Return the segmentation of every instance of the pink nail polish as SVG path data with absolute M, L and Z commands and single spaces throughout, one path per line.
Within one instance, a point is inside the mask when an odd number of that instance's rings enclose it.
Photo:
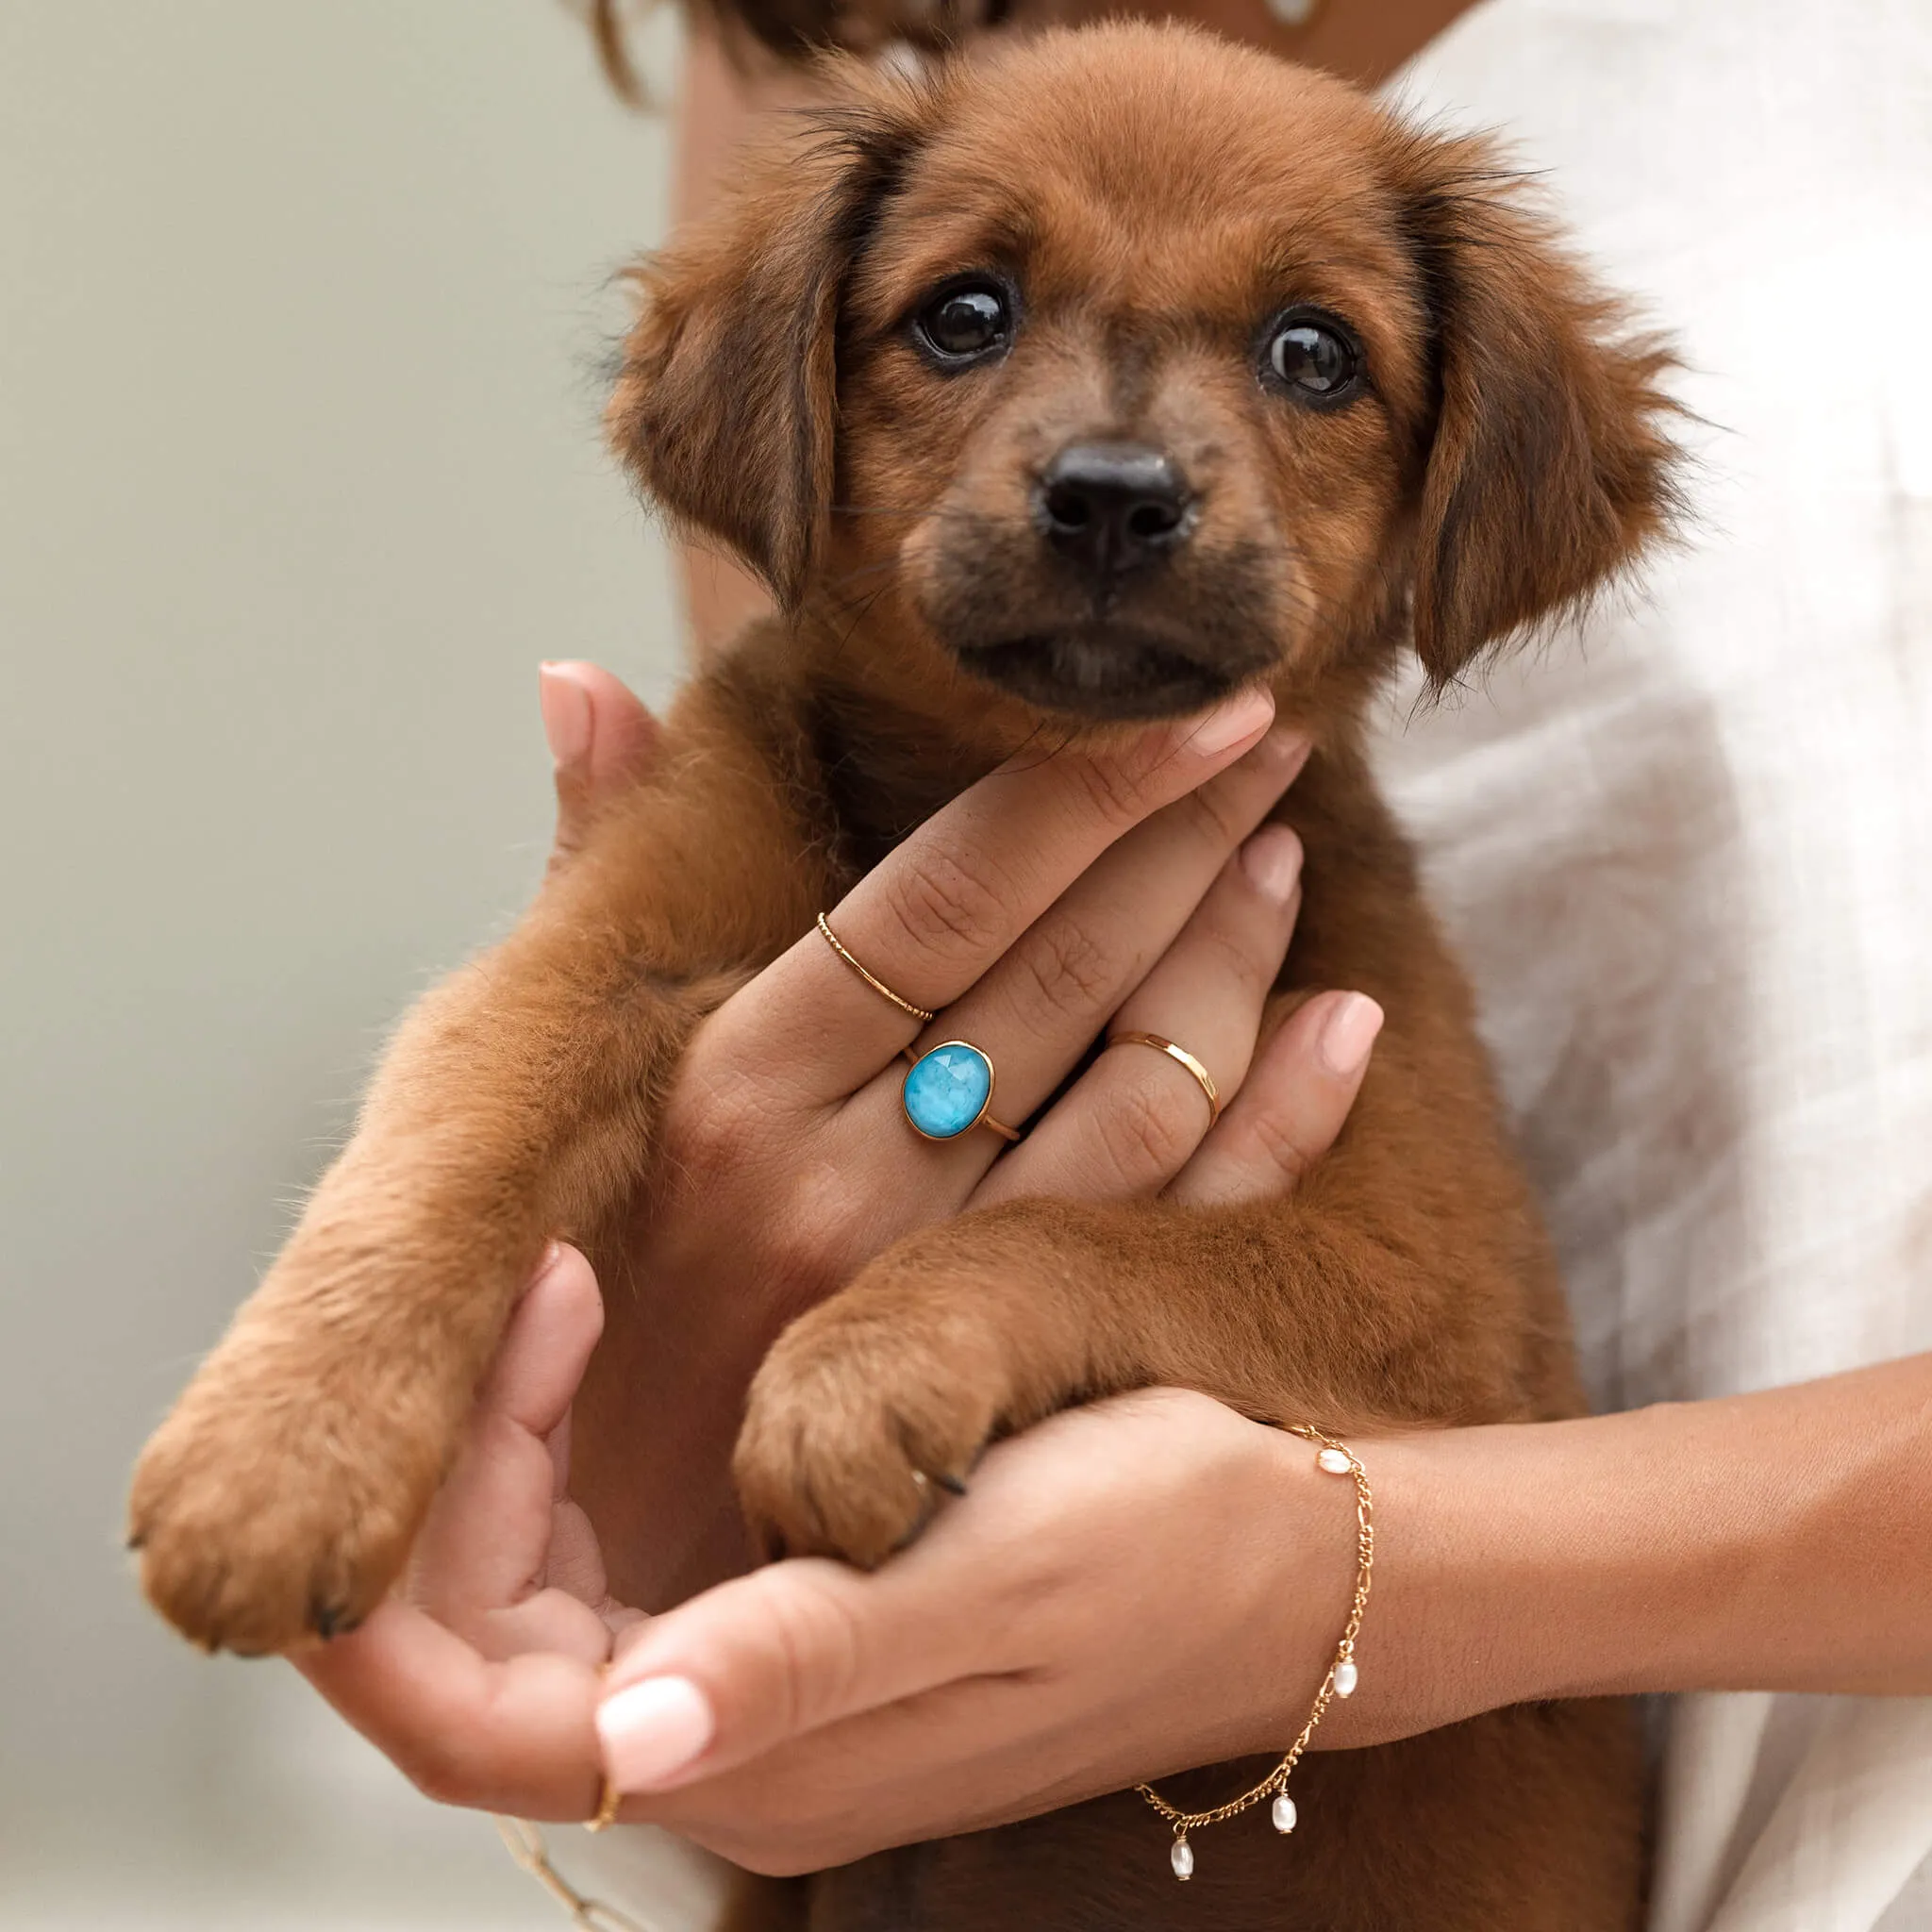
M 1274 716 L 1274 700 L 1267 691 L 1250 690 L 1236 694 L 1205 716 L 1191 737 L 1193 749 L 1209 758 L 1259 732 Z
M 1350 993 L 1338 1003 L 1325 1019 L 1317 1042 L 1320 1057 L 1332 1073 L 1342 1078 L 1353 1078 L 1364 1066 L 1384 1021 L 1383 1011 L 1374 1000 L 1363 994 Z
M 621 1791 L 642 1792 L 662 1789 L 693 1762 L 710 1743 L 716 1728 L 714 1713 L 705 1693 L 690 1680 L 676 1675 L 642 1679 L 611 1694 L 599 1706 L 595 1718 L 607 1773 Z
M 589 756 L 593 729 L 591 698 L 583 685 L 563 667 L 547 662 L 540 667 L 540 702 L 545 736 L 555 763 L 559 766 L 576 765 Z
M 1310 741 L 1302 729 L 1294 725 L 1277 723 L 1247 755 L 1247 761 L 1271 772 L 1280 772 L 1286 776 L 1297 774 L 1311 749 Z
M 1276 905 L 1285 905 L 1292 895 L 1300 879 L 1303 856 L 1301 843 L 1294 831 L 1284 825 L 1269 825 L 1253 834 L 1241 848 L 1241 864 L 1251 883 L 1263 897 Z

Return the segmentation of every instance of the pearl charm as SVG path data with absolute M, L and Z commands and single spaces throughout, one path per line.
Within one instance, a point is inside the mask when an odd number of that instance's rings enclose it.
M 1348 1474 L 1352 1473 L 1351 1461 L 1347 1453 L 1340 1449 L 1324 1448 L 1317 1455 L 1318 1467 L 1324 1472 L 1335 1474 Z
M 1185 1882 L 1191 1878 L 1194 1869 L 1194 1858 L 1191 1849 L 1184 1836 L 1174 1840 L 1171 1852 L 1171 1864 L 1175 1876 L 1179 1881 Z
M 1274 1827 L 1279 1834 L 1287 1835 L 1294 1830 L 1298 1815 L 1295 1803 L 1286 1792 L 1282 1792 L 1274 1799 L 1271 1815 Z
M 1345 1699 L 1352 1695 L 1357 1687 L 1358 1679 L 1357 1667 L 1352 1658 L 1344 1658 L 1336 1665 L 1333 1673 L 1335 1696 Z

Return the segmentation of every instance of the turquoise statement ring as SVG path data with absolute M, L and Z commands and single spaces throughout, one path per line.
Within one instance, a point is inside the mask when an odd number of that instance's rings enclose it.
M 908 1122 L 924 1139 L 951 1141 L 977 1126 L 984 1126 L 1009 1142 L 1017 1141 L 1021 1135 L 990 1115 L 995 1074 L 991 1059 L 981 1049 L 964 1041 L 944 1041 L 917 1056 L 908 1047 L 903 1056 L 911 1063 L 902 1085 L 902 1102 Z

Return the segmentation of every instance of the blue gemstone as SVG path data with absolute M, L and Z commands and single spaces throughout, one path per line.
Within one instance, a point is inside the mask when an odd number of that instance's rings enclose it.
M 992 1067 L 987 1057 L 972 1044 L 946 1041 L 929 1051 L 908 1070 L 903 1084 L 903 1104 L 908 1119 L 920 1132 L 937 1141 L 954 1138 L 973 1127 L 987 1108 L 992 1086 Z

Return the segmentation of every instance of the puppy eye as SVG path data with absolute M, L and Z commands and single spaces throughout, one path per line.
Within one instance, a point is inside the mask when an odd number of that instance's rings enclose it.
M 1352 398 L 1361 386 L 1362 353 L 1352 336 L 1336 320 L 1314 311 L 1293 309 L 1274 323 L 1265 348 L 1266 374 L 1299 401 L 1324 406 L 1336 406 Z
M 1011 305 L 1007 291 L 990 280 L 953 284 L 928 302 L 916 318 L 915 331 L 923 345 L 941 362 L 955 364 L 979 360 L 1006 347 L 1012 335 Z

